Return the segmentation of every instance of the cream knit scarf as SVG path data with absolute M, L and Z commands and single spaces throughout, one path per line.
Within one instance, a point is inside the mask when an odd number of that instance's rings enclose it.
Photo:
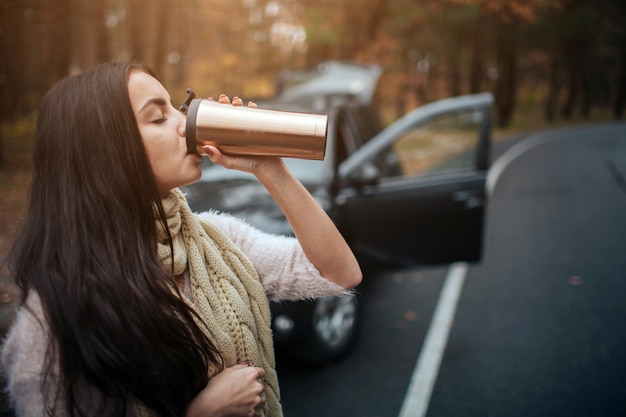
M 188 267 L 191 284 L 191 300 L 185 300 L 198 313 L 203 322 L 198 324 L 218 348 L 227 367 L 245 361 L 254 366 L 263 367 L 266 373 L 263 381 L 267 403 L 262 413 L 266 417 L 282 417 L 270 322 L 270 313 L 268 299 L 255 269 L 247 257 L 216 227 L 200 219 L 192 213 L 181 190 L 175 189 L 162 201 L 173 243 L 174 253 L 174 275 L 184 274 Z M 168 272 L 172 270 L 172 257 L 166 234 L 157 220 L 159 258 Z

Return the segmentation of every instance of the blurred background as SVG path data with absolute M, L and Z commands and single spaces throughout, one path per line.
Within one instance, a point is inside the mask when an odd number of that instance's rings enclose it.
M 333 60 L 379 65 L 382 70 L 375 99 L 382 122 L 387 125 L 412 109 L 438 99 L 480 92 L 492 92 L 495 146 L 503 144 L 507 135 L 525 137 L 534 131 L 557 126 L 622 119 L 626 102 L 626 0 L 0 0 L 0 308 L 0 328 L 0 335 L 12 318 L 15 288 L 2 285 L 8 273 L 2 262 L 25 214 L 31 169 L 32 141 L 38 104 L 43 94 L 56 80 L 108 60 L 140 61 L 153 68 L 178 105 L 190 86 L 200 98 L 225 94 L 258 101 L 278 95 L 283 71 L 312 67 Z M 566 139 L 534 153 L 509 173 L 506 191 L 490 201 L 490 223 L 486 261 L 473 269 L 447 357 L 431 406 L 432 415 L 624 416 L 624 305 L 623 254 L 624 160 L 623 132 L 608 139 L 590 127 L 587 141 Z M 360 350 L 343 363 L 305 374 L 289 368 L 281 370 L 285 408 L 291 416 L 310 415 L 311 397 L 315 399 L 320 415 L 396 416 L 418 353 L 413 349 L 423 341 L 445 270 L 422 270 L 385 276 L 373 282 Z

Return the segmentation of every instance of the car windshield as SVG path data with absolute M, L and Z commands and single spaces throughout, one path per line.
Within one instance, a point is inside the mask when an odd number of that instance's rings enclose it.
M 304 183 L 315 182 L 319 181 L 323 174 L 326 161 L 298 159 L 292 158 L 284 158 L 285 163 L 293 175 L 300 181 Z M 226 169 L 220 165 L 212 164 L 208 158 L 204 158 L 201 164 L 202 172 L 202 176 L 201 181 L 205 181 L 209 182 L 218 181 L 244 179 L 255 180 L 253 175 L 242 171 Z

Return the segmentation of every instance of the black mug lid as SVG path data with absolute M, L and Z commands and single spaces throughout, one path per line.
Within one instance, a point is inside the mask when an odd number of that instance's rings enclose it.
M 186 140 L 188 152 L 198 154 L 197 150 L 196 135 L 196 124 L 198 111 L 200 104 L 203 100 L 201 99 L 195 99 L 191 101 L 188 107 L 187 113 L 186 126 Z

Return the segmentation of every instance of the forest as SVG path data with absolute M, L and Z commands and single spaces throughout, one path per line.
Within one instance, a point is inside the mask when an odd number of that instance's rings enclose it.
M 284 69 L 308 67 L 327 60 L 347 60 L 381 65 L 382 71 L 376 103 L 384 103 L 387 115 L 394 118 L 417 106 L 441 98 L 490 90 L 495 96 L 494 114 L 497 125 L 508 126 L 519 109 L 533 106 L 547 122 L 577 118 L 588 119 L 597 111 L 616 119 L 623 118 L 626 90 L 626 2 L 622 0 L 157 0 L 0 0 L 0 125 L 34 114 L 43 93 L 58 79 L 106 60 L 130 60 L 146 63 L 154 69 L 175 100 L 182 100 L 187 86 L 204 96 L 222 93 L 244 97 L 267 97 L 275 93 L 275 78 Z

